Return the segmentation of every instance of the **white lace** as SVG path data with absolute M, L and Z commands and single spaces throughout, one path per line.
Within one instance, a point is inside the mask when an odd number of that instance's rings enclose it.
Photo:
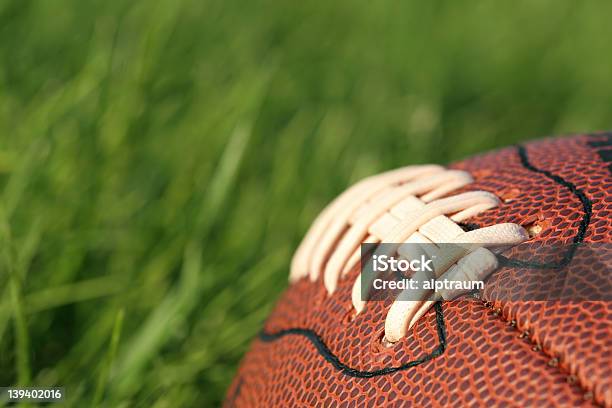
M 456 223 L 499 205 L 499 200 L 493 194 L 483 191 L 472 191 L 444 197 L 452 191 L 471 183 L 473 179 L 467 172 L 447 169 L 438 165 L 407 166 L 365 179 L 348 189 L 327 206 L 315 221 L 295 253 L 291 266 L 290 282 L 309 276 L 313 282 L 323 273 L 323 282 L 330 296 L 335 291 L 339 279 L 351 270 L 360 260 L 360 244 L 365 243 L 450 243 L 465 244 L 463 250 L 437 257 L 434 264 L 435 278 L 459 280 L 482 280 L 498 267 L 497 258 L 491 251 L 499 251 L 527 240 L 529 235 L 520 225 L 508 223 L 499 224 L 466 232 Z M 385 322 L 385 340 L 395 342 L 405 336 L 407 330 L 439 299 L 449 300 L 463 294 L 457 291 L 437 292 L 422 290 L 421 300 L 402 300 L 404 292 L 400 293 L 389 310 Z M 363 310 L 365 303 L 361 298 L 361 273 L 353 285 L 352 302 L 357 314 Z M 413 257 L 414 245 L 392 248 L 401 257 Z

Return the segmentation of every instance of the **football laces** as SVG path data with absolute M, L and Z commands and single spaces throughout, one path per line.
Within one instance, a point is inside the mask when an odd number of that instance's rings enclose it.
M 308 277 L 314 282 L 321 276 L 328 295 L 333 295 L 340 279 L 361 262 L 361 244 L 379 244 L 373 255 L 391 255 L 406 259 L 414 256 L 415 248 L 422 244 L 434 247 L 438 244 L 452 244 L 461 250 L 439 251 L 432 272 L 417 271 L 413 278 L 422 279 L 485 280 L 498 266 L 496 253 L 526 241 L 530 237 L 524 228 L 515 223 L 502 223 L 466 231 L 458 223 L 500 205 L 501 201 L 492 193 L 484 191 L 471 191 L 450 195 L 454 191 L 472 183 L 474 178 L 467 172 L 449 169 L 436 165 L 417 165 L 404 167 L 364 179 L 342 193 L 324 209 L 314 222 L 296 251 L 291 264 L 290 283 Z M 385 341 L 391 343 L 399 341 L 414 324 L 439 300 L 451 300 L 466 293 L 461 290 L 419 290 L 405 289 L 395 297 L 385 319 Z M 367 303 L 361 289 L 370 285 L 375 275 L 360 273 L 352 287 L 352 304 L 357 314 L 362 312 Z

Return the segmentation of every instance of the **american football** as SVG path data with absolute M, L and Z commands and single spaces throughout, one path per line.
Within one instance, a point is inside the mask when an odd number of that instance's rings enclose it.
M 610 288 L 609 256 L 601 264 L 572 262 L 578 246 L 612 242 L 612 154 L 612 134 L 601 133 L 539 140 L 472 157 L 445 167 L 434 165 L 409 166 L 367 178 L 350 188 L 328 205 L 314 222 L 294 255 L 289 276 L 290 284 L 245 357 L 227 395 L 226 407 L 315 406 L 319 407 L 398 406 L 612 406 L 612 304 L 607 294 L 578 299 L 571 296 L 540 298 L 537 293 L 566 268 L 582 274 L 596 269 Z M 451 266 L 436 272 L 438 279 L 451 271 L 487 278 L 483 289 L 450 298 L 429 295 L 407 300 L 370 301 L 361 296 L 360 248 L 363 243 L 377 244 L 387 242 L 480 242 L 479 250 L 464 254 Z M 511 249 L 525 243 L 558 247 L 558 263 L 530 265 Z M 503 296 L 504 290 L 521 288 L 520 297 Z

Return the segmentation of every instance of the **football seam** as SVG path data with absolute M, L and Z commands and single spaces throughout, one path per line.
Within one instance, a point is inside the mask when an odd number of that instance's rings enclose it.
M 550 363 L 558 358 L 548 350 L 544 349 L 538 341 L 524 334 L 529 333 L 528 329 L 522 332 L 515 320 L 509 321 L 503 314 L 499 308 L 493 309 L 493 305 L 489 302 L 479 298 L 481 304 L 488 309 L 492 310 L 492 314 L 498 318 L 502 322 L 514 328 L 520 335 L 517 339 L 525 339 L 534 346 L 529 348 L 535 354 L 539 353 L 550 359 L 547 365 L 552 369 L 556 369 L 561 375 L 565 376 L 568 386 L 576 386 L 582 393 L 583 399 L 588 400 L 595 405 L 603 407 L 603 405 L 594 400 L 594 392 L 587 385 L 581 382 L 580 377 L 574 374 L 569 370 L 564 369 L 558 361 L 554 364 Z M 572 377 L 573 382 L 570 382 L 570 377 Z
M 434 306 L 436 315 L 436 325 L 440 343 L 433 352 L 419 359 L 411 361 L 400 366 L 392 367 L 384 367 L 378 370 L 368 371 L 362 371 L 351 367 L 341 362 L 338 356 L 331 351 L 319 335 L 314 330 L 305 328 L 291 328 L 272 333 L 262 330 L 258 337 L 263 343 L 270 343 L 289 335 L 300 335 L 306 337 L 315 347 L 318 353 L 335 368 L 348 376 L 364 378 L 370 378 L 390 374 L 425 363 L 443 354 L 446 349 L 446 332 L 443 309 L 440 302 L 436 302 Z M 527 151 L 523 145 L 517 145 L 516 149 L 522 166 L 531 171 L 545 176 L 554 182 L 566 188 L 580 200 L 584 214 L 576 234 L 573 239 L 573 244 L 564 256 L 563 262 L 550 264 L 538 264 L 502 257 L 503 266 L 510 267 L 541 268 L 559 268 L 565 266 L 573 257 L 578 243 L 582 242 L 589 226 L 592 214 L 592 202 L 583 191 L 578 188 L 572 183 L 549 171 L 540 169 L 532 165 L 529 161 Z M 585 385 L 578 382 L 580 388 L 586 391 Z M 565 374 L 561 368 L 557 367 L 560 373 Z
M 539 169 L 532 165 L 528 158 L 527 152 L 524 146 L 518 144 L 517 151 L 522 166 L 531 171 L 545 176 L 560 185 L 566 188 L 579 199 L 582 205 L 583 217 L 579 225 L 577 234 L 574 236 L 572 244 L 560 262 L 556 263 L 534 263 L 506 258 L 500 255 L 499 256 L 503 262 L 501 266 L 506 266 L 545 269 L 558 269 L 563 268 L 569 264 L 574 256 L 579 244 L 583 242 L 592 217 L 592 209 L 593 203 L 582 190 L 577 187 L 572 183 L 557 175 L 547 170 Z M 556 369 L 560 373 L 567 376 L 575 376 L 576 380 L 575 385 L 582 390 L 586 400 L 590 393 L 590 399 L 594 398 L 593 391 L 576 376 L 570 371 L 563 369 L 560 364 L 552 365 L 548 365 Z M 534 352 L 539 352 L 544 355 L 553 359 L 557 358 L 550 350 L 546 350 L 534 339 L 527 337 L 527 340 L 536 345 L 530 349 Z M 508 320 L 500 313 L 493 313 L 504 323 Z M 486 307 L 491 307 L 487 302 L 481 300 Z M 515 330 L 520 332 L 518 326 L 514 325 Z M 598 403 L 594 400 L 590 402 Z

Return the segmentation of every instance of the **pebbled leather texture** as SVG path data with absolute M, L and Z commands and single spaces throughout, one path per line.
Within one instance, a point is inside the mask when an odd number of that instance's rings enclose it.
M 399 342 L 388 348 L 382 345 L 385 316 L 391 303 L 369 302 L 362 313 L 355 315 L 351 302 L 351 287 L 359 271 L 355 269 L 340 280 L 337 291 L 329 297 L 322 283 L 303 279 L 291 285 L 280 300 L 244 359 L 228 392 L 225 405 L 238 407 L 333 406 L 345 407 L 370 406 L 612 406 L 612 303 L 603 301 L 509 301 L 499 294 L 506 290 L 529 290 L 530 285 L 520 286 L 523 276 L 538 276 L 540 270 L 509 263 L 495 272 L 479 298 L 467 297 L 435 305 Z M 610 164 L 602 150 L 612 149 L 612 135 L 603 133 L 542 140 L 473 157 L 449 167 L 469 171 L 476 181 L 462 190 L 487 190 L 504 200 L 501 206 L 472 218 L 468 223 L 481 227 L 503 222 L 513 222 L 528 227 L 536 225 L 540 231 L 531 241 L 551 243 L 592 242 L 612 243 L 612 180 Z

